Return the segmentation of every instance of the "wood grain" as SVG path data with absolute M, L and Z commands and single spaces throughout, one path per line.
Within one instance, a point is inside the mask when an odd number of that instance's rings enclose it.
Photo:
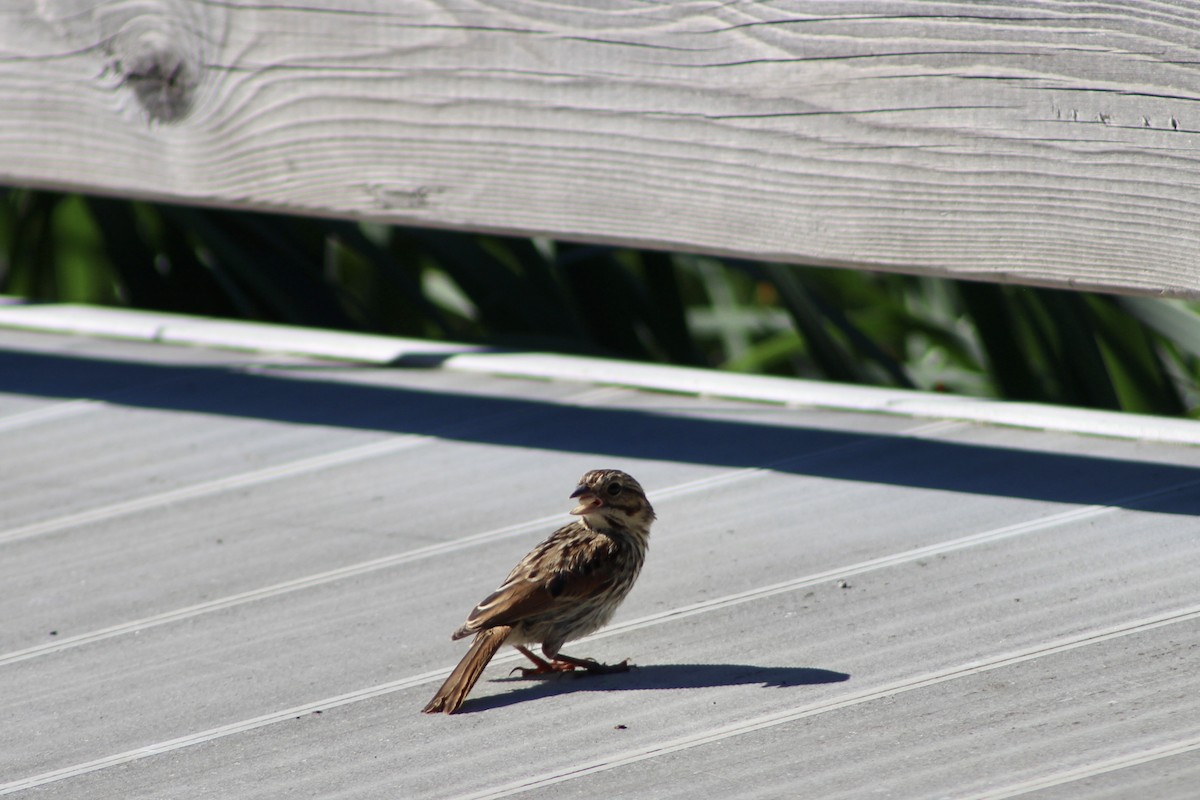
M 803 262 L 1142 293 L 1200 296 L 1200 2 L 924 2 L 909 0 L 810 2 L 574 0 L 306 0 L 261 4 L 232 0 L 10 0 L 0 10 L 0 182 L 213 204 L 689 250 Z

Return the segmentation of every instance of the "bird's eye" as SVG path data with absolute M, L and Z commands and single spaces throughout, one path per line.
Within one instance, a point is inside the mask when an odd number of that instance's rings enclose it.
M 619 495 L 622 490 L 622 486 L 617 483 L 613 483 L 608 486 L 607 491 L 609 495 L 614 497 Z

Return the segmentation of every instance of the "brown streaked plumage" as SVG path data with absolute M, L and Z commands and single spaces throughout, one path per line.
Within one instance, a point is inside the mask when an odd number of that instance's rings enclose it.
M 633 585 L 644 562 L 654 512 L 639 482 L 620 470 L 593 470 L 584 475 L 572 495 L 579 503 L 570 513 L 580 518 L 556 531 L 524 557 L 497 589 L 474 608 L 463 625 L 451 637 L 456 640 L 474 634 L 473 645 L 422 712 L 450 714 L 457 711 L 495 653 L 505 644 L 513 645 L 537 666 L 523 671 L 528 674 L 574 670 L 578 667 L 593 672 L 626 671 L 628 660 L 611 666 L 559 653 L 564 643 L 595 631 L 606 625 Z M 539 658 L 525 645 L 540 643 L 546 659 Z

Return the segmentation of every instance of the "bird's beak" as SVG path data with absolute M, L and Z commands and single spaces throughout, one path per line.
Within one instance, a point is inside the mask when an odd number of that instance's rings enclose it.
M 603 502 L 601 498 L 595 495 L 587 486 L 580 484 L 569 497 L 579 499 L 579 504 L 569 512 L 573 515 L 582 515 L 590 513 L 603 506 Z

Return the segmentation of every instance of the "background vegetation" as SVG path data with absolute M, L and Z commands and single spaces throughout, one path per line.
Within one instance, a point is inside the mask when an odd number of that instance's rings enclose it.
M 1195 305 L 1173 300 L 1122 297 L 847 270 L 836 270 L 314 219 L 133 202 L 23 190 L 0 190 L 0 292 L 49 301 L 85 302 L 635 359 L 735 370 L 1174 415 L 1195 414 L 1200 400 L 1200 318 Z

